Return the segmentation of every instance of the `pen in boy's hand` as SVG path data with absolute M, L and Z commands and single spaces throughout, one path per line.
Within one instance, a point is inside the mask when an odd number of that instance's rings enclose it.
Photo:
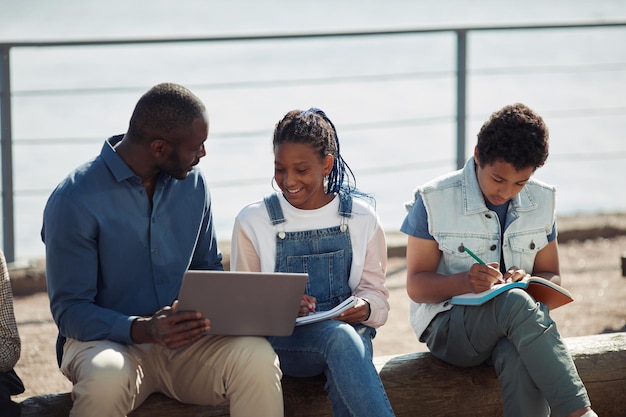
M 466 252 L 475 260 L 480 264 L 485 265 L 487 264 L 469 249 L 466 247 L 462 245 L 461 248 Z M 498 281 L 501 283 L 505 283 L 504 279 L 500 277 Z
M 475 260 L 480 264 L 485 265 L 487 264 L 469 249 L 464 246 L 461 246 L 462 250 L 466 252 Z

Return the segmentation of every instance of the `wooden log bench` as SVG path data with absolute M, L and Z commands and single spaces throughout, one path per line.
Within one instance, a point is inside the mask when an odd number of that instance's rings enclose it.
M 502 416 L 501 388 L 492 367 L 456 368 L 436 359 L 430 353 L 413 353 L 394 356 L 376 357 L 375 363 L 397 416 L 452 416 L 456 417 L 473 416 Z M 602 417 L 626 417 L 626 332 L 569 338 L 565 339 L 572 354 L 580 375 L 585 384 L 595 410 Z M 285 413 L 286 417 L 332 416 L 324 387 L 324 377 L 300 379 L 284 377 L 283 384 L 285 403 Z M 161 395 L 155 394 L 129 416 L 134 417 L 159 417 L 163 416 L 194 417 L 229 416 L 228 407 L 206 407 L 185 405 Z M 23 417 L 67 417 L 72 404 L 69 393 L 26 398 L 21 404 Z

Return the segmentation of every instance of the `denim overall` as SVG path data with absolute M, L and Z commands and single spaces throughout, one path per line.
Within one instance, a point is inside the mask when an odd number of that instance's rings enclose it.
M 320 322 L 296 327 L 292 336 L 268 338 L 279 357 L 282 371 L 287 375 L 297 377 L 308 377 L 325 373 L 327 380 L 325 387 L 332 405 L 333 417 L 394 416 L 381 382 L 372 361 L 372 340 L 376 333 L 374 329 L 361 324 L 353 325 L 337 320 L 327 320 Z M 321 311 L 329 310 L 351 295 L 352 291 L 348 284 L 353 255 L 347 221 L 352 215 L 352 196 L 340 193 L 339 215 L 341 219 L 341 226 L 298 232 L 285 232 L 281 225 L 286 222 L 278 198 L 275 194 L 266 197 L 264 201 L 272 223 L 277 227 L 275 272 L 309 273 L 306 294 L 316 296 L 316 310 Z
M 316 309 L 320 311 L 330 310 L 352 294 L 348 282 L 352 261 L 352 250 L 349 231 L 345 220 L 351 216 L 352 206 L 352 197 L 340 194 L 339 216 L 341 217 L 341 225 L 324 229 L 286 233 L 280 230 L 277 234 L 275 272 L 309 273 L 305 294 L 317 297 Z M 270 216 L 272 223 L 280 229 L 279 225 L 285 222 L 277 196 L 273 194 L 265 198 L 265 204 Z

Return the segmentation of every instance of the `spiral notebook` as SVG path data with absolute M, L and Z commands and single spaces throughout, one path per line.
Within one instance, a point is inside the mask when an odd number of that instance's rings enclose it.
M 178 298 L 178 310 L 198 310 L 211 321 L 211 328 L 208 334 L 223 335 L 271 336 L 286 336 L 292 334 L 309 274 L 288 273 L 235 272 L 231 271 L 203 271 L 193 270 L 185 273 Z

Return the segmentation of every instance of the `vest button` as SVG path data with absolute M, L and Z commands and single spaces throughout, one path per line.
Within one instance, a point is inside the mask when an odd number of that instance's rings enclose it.
M 278 237 L 282 240 L 283 239 L 285 239 L 286 235 L 284 231 L 283 233 L 282 231 L 278 233 Z
M 495 244 L 493 245 L 491 245 L 490 248 L 491 251 L 495 251 L 497 247 Z

